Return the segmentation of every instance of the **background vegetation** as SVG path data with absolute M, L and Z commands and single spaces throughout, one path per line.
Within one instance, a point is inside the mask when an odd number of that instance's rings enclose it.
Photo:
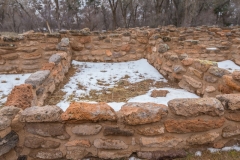
M 20 32 L 19 33 L 30 30 L 42 31 L 46 31 L 46 22 L 48 22 L 52 30 L 73 29 L 79 29 L 87 27 L 93 30 L 108 30 L 115 29 L 119 27 L 123 28 L 147 26 L 154 27 L 161 25 L 174 25 L 180 27 L 184 27 L 204 25 L 209 25 L 228 26 L 240 24 L 240 0 L 0 0 L 0 31 Z

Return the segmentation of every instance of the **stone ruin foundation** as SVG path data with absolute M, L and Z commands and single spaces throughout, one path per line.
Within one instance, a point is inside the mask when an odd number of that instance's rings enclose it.
M 193 28 L 177 28 L 173 26 L 152 29 L 148 28 L 121 29 L 111 32 L 91 32 L 87 29 L 76 31 L 63 31 L 55 34 L 29 33 L 13 37 L 7 36 L 1 36 L 0 45 L 0 73 L 32 73 L 25 83 L 14 87 L 7 99 L 5 106 L 0 111 L 0 160 L 18 160 L 71 159 L 75 160 L 87 158 L 117 159 L 131 156 L 133 154 L 142 159 L 157 159 L 185 157 L 189 148 L 207 147 L 222 148 L 231 142 L 233 144 L 238 142 L 240 134 L 240 72 L 236 70 L 232 73 L 227 70 L 218 68 L 216 61 L 231 60 L 240 66 L 240 28 L 236 27 L 228 28 L 222 28 L 202 26 Z M 116 112 L 104 102 L 95 104 L 73 102 L 65 112 L 56 106 L 43 105 L 46 98 L 53 93 L 56 88 L 63 80 L 71 65 L 71 60 L 98 62 L 120 62 L 140 59 L 144 58 L 169 80 L 177 83 L 180 87 L 203 98 L 194 99 L 176 99 L 169 101 L 168 106 L 154 103 L 128 103 L 123 106 L 120 111 Z

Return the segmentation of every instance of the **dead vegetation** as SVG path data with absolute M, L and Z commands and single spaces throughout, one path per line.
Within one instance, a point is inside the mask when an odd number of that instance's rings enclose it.
M 211 153 L 208 151 L 203 151 L 201 156 L 196 156 L 193 154 L 188 154 L 188 156 L 184 158 L 179 158 L 175 160 L 239 160 L 240 154 L 240 152 L 233 150 L 230 151 L 225 152 L 219 152 Z
M 176 84 L 172 83 L 158 82 L 155 81 L 150 79 L 141 81 L 136 83 L 131 83 L 124 78 L 117 82 L 115 87 L 111 88 L 107 88 L 99 91 L 95 90 L 91 90 L 88 95 L 81 97 L 79 97 L 79 100 L 89 101 L 104 102 L 127 102 L 129 99 L 137 96 L 146 94 L 150 89 L 154 87 L 159 88 L 168 87 L 175 88 L 179 88 Z M 101 81 L 102 82 L 97 84 L 104 86 L 109 85 L 107 84 L 106 84 Z

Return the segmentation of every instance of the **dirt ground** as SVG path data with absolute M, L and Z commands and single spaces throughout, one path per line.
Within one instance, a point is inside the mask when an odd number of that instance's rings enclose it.
M 208 151 L 206 151 L 202 152 L 202 156 L 195 156 L 194 154 L 190 154 L 186 157 L 184 158 L 174 159 L 177 160 L 240 160 L 240 152 L 233 150 L 231 151 L 223 152 L 219 152 L 211 153 Z
M 131 98 L 141 95 L 146 94 L 150 89 L 154 87 L 159 88 L 167 87 L 174 88 L 178 88 L 180 87 L 176 84 L 178 83 L 168 82 L 159 82 L 149 79 L 145 80 L 135 83 L 130 83 L 127 79 L 130 77 L 127 75 L 118 81 L 117 80 L 115 87 L 111 88 L 107 88 L 103 90 L 98 91 L 96 90 L 91 90 L 88 95 L 81 97 L 76 97 L 80 100 L 88 101 L 105 102 L 126 102 Z M 69 80 L 77 71 L 77 69 L 73 67 L 71 67 L 64 80 L 57 88 L 54 93 L 45 100 L 45 105 L 55 105 L 60 102 L 63 97 L 66 94 L 60 89 L 64 87 L 64 86 Z M 108 84 L 104 81 L 99 80 L 97 84 L 103 86 L 107 86 L 110 84 Z M 69 96 L 68 101 L 70 101 L 71 102 L 73 98 L 76 98 L 74 92 L 73 94 Z M 86 90 L 86 88 L 80 84 L 78 84 L 78 88 L 82 90 Z

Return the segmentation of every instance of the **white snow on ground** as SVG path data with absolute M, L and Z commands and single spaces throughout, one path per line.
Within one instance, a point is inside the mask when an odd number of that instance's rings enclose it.
M 235 70 L 240 70 L 240 66 L 236 65 L 233 61 L 229 60 L 224 60 L 226 61 L 218 62 L 218 67 L 221 68 L 226 69 L 231 72 L 233 72 Z
M 150 102 L 159 104 L 163 104 L 167 105 L 168 102 L 173 99 L 180 98 L 198 98 L 200 97 L 192 93 L 186 91 L 182 89 L 166 88 L 154 88 L 150 90 L 144 95 L 142 95 L 129 99 L 128 102 L 136 102 L 145 103 Z M 158 90 L 168 90 L 169 92 L 166 97 L 157 97 L 155 98 L 150 96 L 152 91 L 155 89 Z M 115 103 L 108 103 L 115 111 L 119 111 L 121 108 L 125 103 L 123 102 L 118 103 L 114 102 Z
M 169 92 L 166 97 L 157 97 L 155 98 L 150 96 L 152 91 L 155 89 L 152 89 L 145 94 L 146 95 L 141 95 L 130 99 L 128 102 L 151 102 L 160 104 L 164 104 L 167 105 L 168 101 L 173 100 L 171 99 L 182 98 L 198 98 L 200 97 L 196 95 L 185 90 L 181 89 L 165 88 L 161 88 L 156 90 L 168 90 Z
M 201 151 L 197 151 L 195 154 L 195 156 L 200 156 L 198 157 L 202 156 L 202 152 Z
M 157 81 L 167 82 L 167 80 L 152 66 L 148 63 L 146 59 L 142 59 L 140 60 L 127 62 L 115 63 L 101 63 L 83 62 L 73 61 L 72 64 L 79 70 L 74 76 L 70 78 L 69 82 L 65 85 L 62 91 L 66 92 L 66 94 L 61 102 L 60 101 L 57 105 L 65 111 L 68 107 L 70 103 L 69 98 L 71 96 L 74 94 L 74 97 L 71 97 L 71 101 L 79 101 L 79 97 L 84 96 L 89 94 L 90 90 L 103 90 L 109 88 L 113 88 L 118 81 L 125 76 L 130 83 L 134 83 L 142 81 L 147 79 L 151 79 Z M 162 88 L 170 91 L 167 97 L 154 98 L 150 97 L 151 92 L 153 89 L 148 92 L 147 94 L 136 97 L 129 100 L 129 102 L 152 102 L 162 104 L 167 104 L 168 101 L 175 98 L 195 98 L 199 97 L 182 89 Z M 121 106 L 125 104 L 124 102 L 117 103 L 113 101 L 112 103 L 108 103 L 113 109 L 117 111 L 121 109 Z M 109 84 L 105 86 L 100 84 Z
M 231 147 L 225 147 L 221 149 L 209 148 L 207 149 L 212 153 L 223 151 L 232 151 L 230 150 L 240 151 L 240 147 L 235 145 Z
M 29 74 L 4 74 L 0 75 L 0 106 L 4 104 L 5 103 L 7 99 L 7 95 L 9 95 L 11 91 L 14 87 L 14 86 L 22 84 L 24 84 L 25 80 L 31 75 Z

